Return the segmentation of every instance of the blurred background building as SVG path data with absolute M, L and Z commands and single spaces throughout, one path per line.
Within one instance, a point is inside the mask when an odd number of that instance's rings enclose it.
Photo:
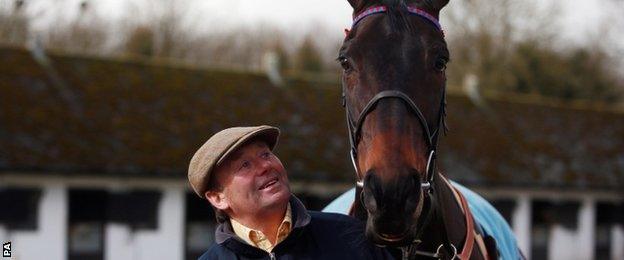
M 291 31 L 277 26 L 233 27 L 226 30 L 200 30 L 188 24 L 191 1 L 162 1 L 128 7 L 130 15 L 117 20 L 107 19 L 93 2 L 59 1 L 61 8 L 43 8 L 39 1 L 0 1 L 0 242 L 12 241 L 14 259 L 196 259 L 213 240 L 214 216 L 207 203 L 192 194 L 186 180 L 186 167 L 194 151 L 215 131 L 234 125 L 273 124 L 284 130 L 277 152 L 289 171 L 293 189 L 310 209 L 319 209 L 354 184 L 354 174 L 349 164 L 344 113 L 340 105 L 339 67 L 334 60 L 341 38 L 333 32 L 323 35 L 321 26 L 309 31 Z M 515 229 L 522 250 L 532 259 L 624 259 L 624 121 L 622 60 L 621 19 L 609 20 L 609 27 L 597 27 L 585 44 L 573 44 L 559 37 L 555 6 L 533 5 L 529 1 L 453 1 L 443 18 L 453 59 L 448 71 L 448 108 L 449 134 L 441 140 L 440 157 L 444 174 L 489 198 Z M 610 9 L 624 10 L 622 1 L 606 2 Z

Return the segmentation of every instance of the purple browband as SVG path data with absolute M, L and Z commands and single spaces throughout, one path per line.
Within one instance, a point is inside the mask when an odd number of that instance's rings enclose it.
M 439 22 L 436 18 L 427 12 L 423 10 L 416 7 L 408 6 L 407 9 L 410 14 L 414 14 L 426 19 L 432 23 L 439 31 L 443 31 Z M 354 17 L 353 21 L 352 28 L 356 26 L 356 24 L 366 17 L 373 14 L 382 13 L 387 11 L 387 6 L 374 6 L 369 8 L 368 8 L 356 16 Z

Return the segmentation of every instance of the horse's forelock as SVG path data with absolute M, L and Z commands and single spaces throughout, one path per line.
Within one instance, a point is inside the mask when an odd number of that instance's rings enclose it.
M 388 12 L 389 21 L 392 29 L 400 31 L 409 30 L 409 25 L 406 14 L 406 2 L 403 0 L 380 0 L 380 4 L 385 5 L 388 9 L 387 14 Z
M 382 3 L 390 8 L 394 7 L 395 8 L 404 4 L 404 1 L 402 0 L 381 0 Z

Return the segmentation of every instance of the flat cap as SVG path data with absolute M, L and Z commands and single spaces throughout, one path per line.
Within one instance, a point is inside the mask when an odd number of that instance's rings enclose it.
M 199 148 L 191 159 L 188 171 L 188 177 L 190 185 L 197 195 L 203 198 L 206 191 L 213 171 L 216 166 L 223 162 L 228 155 L 235 151 L 249 140 L 257 138 L 266 142 L 269 147 L 273 150 L 277 143 L 280 132 L 278 128 L 265 125 L 260 126 L 248 127 L 233 127 L 222 130 L 211 137 Z

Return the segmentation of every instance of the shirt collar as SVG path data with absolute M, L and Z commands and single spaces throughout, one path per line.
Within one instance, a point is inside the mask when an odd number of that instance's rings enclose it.
M 292 217 L 292 231 L 302 227 L 306 226 L 310 223 L 311 217 L 302 202 L 293 195 L 291 194 L 290 202 Z M 215 231 L 215 243 L 221 244 L 228 240 L 232 238 L 236 238 L 242 242 L 242 238 L 238 238 L 238 237 L 234 232 L 232 227 L 229 221 L 224 223 L 219 224 Z
M 244 225 L 233 219 L 230 219 L 231 225 L 233 230 L 236 235 L 242 239 L 248 244 L 259 248 L 269 252 L 278 244 L 281 242 L 289 235 L 292 228 L 292 212 L 291 207 L 289 202 L 283 219 L 277 230 L 275 231 L 277 234 L 277 241 L 274 245 L 263 232 L 249 228 Z

